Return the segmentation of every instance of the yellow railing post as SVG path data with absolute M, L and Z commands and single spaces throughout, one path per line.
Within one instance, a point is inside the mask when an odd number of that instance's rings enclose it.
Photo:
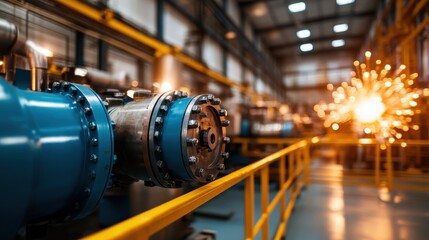
M 285 163 L 286 159 L 285 155 L 284 155 L 280 157 L 279 164 L 279 189 L 282 189 L 286 179 L 286 165 Z M 286 209 L 285 210 L 286 201 L 285 203 L 286 197 L 286 191 L 284 195 L 283 193 L 280 200 L 280 223 L 281 223 L 285 222 L 284 213 Z
M 387 168 L 387 186 L 390 192 L 391 188 L 392 190 L 393 182 L 393 170 L 392 153 L 392 148 L 391 144 L 387 144 L 386 148 Z
M 379 186 L 380 180 L 380 145 L 375 145 L 375 185 L 378 186 Z
M 297 152 L 296 163 L 296 165 L 297 169 L 301 169 L 299 168 L 303 167 L 303 149 L 301 149 L 303 148 L 299 149 L 295 152 Z
M 262 225 L 262 239 L 264 240 L 268 240 L 269 238 L 269 218 L 268 214 L 269 194 L 269 186 L 268 188 L 269 182 L 269 165 L 266 165 L 261 171 L 261 216 L 266 218 Z
M 304 186 L 308 187 L 310 182 L 310 144 L 307 144 L 305 148 L 304 168 L 304 172 L 303 176 L 304 180 Z
M 245 211 L 244 215 L 245 227 L 245 239 L 248 240 L 253 239 L 253 234 L 254 214 L 254 174 L 252 174 L 246 178 L 245 183 Z
M 295 151 L 294 151 L 289 154 L 289 160 L 288 169 L 289 171 L 288 176 L 288 180 L 292 181 L 291 182 L 290 191 L 290 199 L 294 194 L 295 183 L 293 179 L 295 170 L 294 167 L 295 155 Z
M 288 179 L 289 179 L 293 176 L 294 170 L 294 164 L 295 156 L 295 152 L 291 152 L 289 155 L 288 162 Z

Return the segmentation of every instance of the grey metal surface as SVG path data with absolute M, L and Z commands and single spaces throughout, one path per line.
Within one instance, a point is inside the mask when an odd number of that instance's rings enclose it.
M 149 133 L 148 129 L 150 124 L 150 119 L 155 105 L 161 96 L 161 95 L 153 96 L 155 97 L 132 102 L 124 106 L 113 107 L 109 109 L 109 114 L 113 122 L 116 122 L 115 135 L 115 151 L 120 160 L 115 167 L 116 168 L 136 179 L 143 179 L 147 180 L 154 177 L 149 169 L 150 167 L 148 143 L 149 139 Z
M 125 89 L 130 89 L 132 86 L 130 77 L 124 72 L 116 74 L 113 74 L 109 73 L 96 69 L 88 67 L 87 67 L 83 69 L 87 70 L 86 71 L 86 77 L 91 85 L 91 86 L 108 88 Z
M 15 43 L 17 41 L 18 35 L 18 31 L 17 27 L 13 24 L 3 19 L 0 19 L 0 56 L 9 53 L 12 47 Z
M 229 154 L 225 152 L 225 145 L 230 141 L 226 136 L 225 127 L 230 124 L 226 117 L 226 111 L 220 108 L 220 99 L 216 98 L 211 94 L 200 95 L 196 97 L 188 98 L 186 92 L 176 91 L 171 91 L 145 99 L 134 101 L 122 106 L 113 106 L 108 110 L 112 120 L 116 124 L 115 133 L 115 146 L 118 162 L 115 167 L 116 173 L 130 176 L 136 180 L 144 180 L 146 185 L 155 185 L 169 188 L 174 187 L 181 187 L 182 183 L 187 181 L 205 183 L 214 180 L 220 171 L 224 169 L 223 161 L 228 158 Z

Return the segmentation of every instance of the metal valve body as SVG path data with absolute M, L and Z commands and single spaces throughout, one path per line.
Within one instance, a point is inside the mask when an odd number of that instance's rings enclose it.
M 229 142 L 229 138 L 225 136 L 225 127 L 230 123 L 225 118 L 227 114 L 226 110 L 220 108 L 220 100 L 212 95 L 201 95 L 189 98 L 185 92 L 177 91 L 171 91 L 146 99 L 132 102 L 125 105 L 109 108 L 109 113 L 112 119 L 116 123 L 115 134 L 116 153 L 118 154 L 118 162 L 117 167 L 119 171 L 140 180 L 144 180 L 147 185 L 156 185 L 164 187 L 180 187 L 183 181 L 194 181 L 203 183 L 214 180 L 218 174 L 224 167 L 223 160 L 229 156 L 225 151 L 225 145 Z

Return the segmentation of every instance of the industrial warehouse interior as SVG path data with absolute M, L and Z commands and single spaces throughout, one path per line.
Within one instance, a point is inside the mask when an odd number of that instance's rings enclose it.
M 429 239 L 429 0 L 0 0 L 0 186 L 3 191 L 0 201 L 0 239 L 26 240 L 81 239 L 222 240 L 253 239 L 323 240 L 352 239 Z

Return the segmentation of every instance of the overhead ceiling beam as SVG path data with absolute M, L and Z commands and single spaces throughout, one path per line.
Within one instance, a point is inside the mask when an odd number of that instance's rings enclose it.
M 285 75 L 300 75 L 313 74 L 321 72 L 325 72 L 351 69 L 353 66 L 351 62 L 350 61 L 349 65 L 340 66 L 336 67 L 319 68 L 311 70 L 305 71 L 304 73 L 301 71 L 296 70 L 294 71 L 283 71 L 281 72 Z
M 262 2 L 269 3 L 267 2 L 278 1 L 276 0 L 255 0 L 257 1 L 253 0 L 243 0 L 245 1 L 240 1 L 238 2 L 239 6 L 244 8 L 254 4 L 257 3 Z
M 326 83 L 310 85 L 306 85 L 302 86 L 298 85 L 288 86 L 287 90 L 288 92 L 297 91 L 315 91 L 313 90 L 321 91 L 326 90 L 327 92 L 326 86 L 329 82 Z
M 319 23 L 324 21 L 328 21 L 342 19 L 358 18 L 375 16 L 376 12 L 376 11 L 371 10 L 373 11 L 359 12 L 361 13 L 343 14 L 335 14 L 312 19 L 306 19 L 302 21 L 298 22 L 294 22 L 283 24 L 271 27 L 261 28 L 256 30 L 256 33 L 262 34 L 267 33 L 274 31 L 281 30 L 288 28 L 295 27 L 298 23 L 302 25 L 306 25 L 315 23 Z
M 325 37 L 315 38 L 311 38 L 305 39 L 291 43 L 284 44 L 271 46 L 268 48 L 272 51 L 281 50 L 281 49 L 290 48 L 294 48 L 298 47 L 302 44 L 309 43 L 313 43 L 311 44 L 323 42 L 336 40 L 339 39 L 343 39 L 345 40 L 347 45 L 347 40 L 354 40 L 358 39 L 359 40 L 365 38 L 365 34 L 359 34 L 357 35 L 338 35 Z
M 302 57 L 319 57 L 318 55 L 322 54 L 338 52 L 346 52 L 352 54 L 356 54 L 360 51 L 360 46 L 350 47 L 345 46 L 347 47 L 331 48 L 327 48 L 318 50 L 314 50 L 309 52 L 300 52 L 299 50 L 294 54 L 284 54 L 277 52 L 272 52 L 277 55 L 275 56 L 280 59 L 284 58 L 289 60 L 293 60 L 294 58 L 299 60 Z

